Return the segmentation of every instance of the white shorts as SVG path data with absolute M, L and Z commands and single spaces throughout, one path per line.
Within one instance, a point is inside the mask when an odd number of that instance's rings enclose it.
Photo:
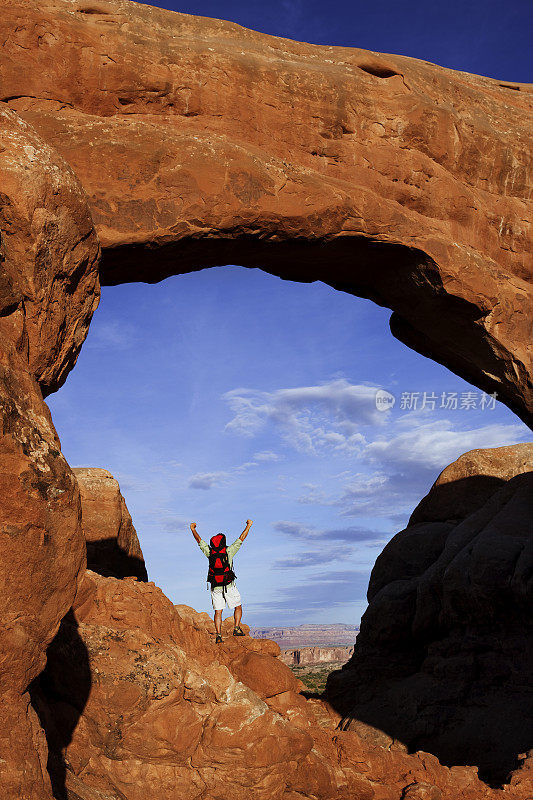
M 219 587 L 211 590 L 211 598 L 214 611 L 222 611 L 227 603 L 228 608 L 233 609 L 237 606 L 241 605 L 241 597 L 238 589 L 234 586 L 227 586 L 223 595 L 222 591 Z

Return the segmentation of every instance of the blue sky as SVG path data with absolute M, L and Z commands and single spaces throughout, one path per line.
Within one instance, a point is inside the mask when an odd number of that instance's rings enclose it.
M 118 479 L 137 528 L 151 578 L 176 602 L 211 611 L 205 580 L 207 563 L 187 528 L 195 520 L 204 539 L 221 530 L 232 540 L 242 531 L 249 516 L 255 525 L 234 563 L 248 623 L 258 625 L 333 622 L 358 623 L 364 607 L 370 569 L 386 541 L 405 526 L 411 512 L 444 467 L 468 449 L 530 441 L 530 430 L 499 402 L 480 409 L 481 391 L 393 339 L 388 329 L 389 310 L 322 285 L 285 282 L 258 270 L 227 266 L 171 278 L 157 285 L 135 284 L 103 288 L 101 301 L 75 368 L 61 391 L 47 398 L 66 458 L 72 466 L 99 466 L 109 469 Z M 530 26 L 526 25 L 528 3 L 473 2 L 466 4 L 275 2 L 152 4 L 192 13 L 226 18 L 261 31 L 319 43 L 351 45 L 415 56 L 447 66 L 525 82 Z M 385 411 L 376 408 L 376 390 L 392 393 L 396 403 Z M 443 393 L 446 402 L 455 391 L 458 409 L 441 407 Z M 417 408 L 402 408 L 402 395 L 413 403 L 418 391 Z M 426 391 L 426 408 L 419 408 Z
M 304 284 L 286 282 L 255 269 L 227 266 L 174 277 L 156 285 L 134 284 L 103 288 L 102 298 L 76 366 L 62 389 L 48 399 L 65 455 L 72 466 L 104 466 L 118 478 L 139 534 L 150 576 L 172 599 L 205 611 L 210 609 L 204 581 L 207 563 L 187 528 L 195 520 L 203 539 L 223 530 L 231 541 L 243 530 L 247 517 L 254 519 L 253 529 L 234 562 L 249 621 L 260 625 L 314 622 L 358 622 L 363 609 L 370 568 L 388 538 L 404 527 L 410 514 L 443 467 L 467 450 L 529 440 L 529 430 L 498 401 L 480 409 L 481 392 L 394 339 L 387 328 L 390 311 L 318 283 Z M 393 407 L 384 411 L 376 409 L 376 389 L 383 389 L 397 398 Z M 401 408 L 403 392 L 412 403 L 418 391 L 418 409 Z M 445 403 L 456 392 L 458 409 L 440 408 L 443 394 Z M 473 399 L 478 408 L 460 408 Z M 426 391 L 426 409 L 419 408 Z

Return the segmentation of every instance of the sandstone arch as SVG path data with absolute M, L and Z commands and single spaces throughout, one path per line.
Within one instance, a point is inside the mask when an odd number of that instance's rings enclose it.
M 228 23 L 178 15 L 120 0 L 47 0 L 7 0 L 2 7 L 1 110 L 2 216 L 0 352 L 2 404 L 3 623 L 0 667 L 5 724 L 0 745 L 9 751 L 6 733 L 19 744 L 2 777 L 4 790 L 20 795 L 23 772 L 27 798 L 50 798 L 45 776 L 43 738 L 29 709 L 25 688 L 42 667 L 44 652 L 75 597 L 84 563 L 78 491 L 42 397 L 59 388 L 74 364 L 98 298 L 98 238 L 104 254 L 99 268 L 104 283 L 160 280 L 167 275 L 227 262 L 261 267 L 292 280 L 323 280 L 340 289 L 370 298 L 393 309 L 392 330 L 401 340 L 498 396 L 529 424 L 533 405 L 531 374 L 530 148 L 531 88 L 452 71 L 412 59 L 345 48 L 316 47 L 257 34 Z M 454 775 L 446 773 L 446 780 L 455 791 Z
M 262 35 L 222 21 L 196 18 L 118 0 L 86 4 L 79 0 L 55 0 L 41 9 L 34 0 L 8 0 L 0 23 L 5 41 L 0 72 L 3 98 L 72 164 L 87 193 L 103 249 L 102 282 L 149 281 L 214 264 L 233 263 L 261 267 L 292 280 L 319 280 L 392 308 L 391 329 L 396 337 L 500 398 L 530 425 L 533 400 L 531 377 L 531 141 L 529 135 L 533 105 L 531 86 L 510 84 L 446 69 L 410 58 L 346 48 L 319 47 Z

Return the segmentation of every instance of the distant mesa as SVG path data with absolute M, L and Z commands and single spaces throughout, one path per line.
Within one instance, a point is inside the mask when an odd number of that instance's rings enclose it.
M 252 627 L 249 634 L 255 638 L 266 638 L 276 641 L 283 650 L 316 647 L 353 646 L 359 630 L 359 626 L 342 623 L 334 623 L 330 624 L 305 624 L 289 627 L 278 626 L 266 627 Z
M 339 646 L 335 647 L 319 646 L 308 646 L 292 649 L 282 650 L 279 657 L 284 663 L 291 667 L 296 666 L 300 666 L 324 664 L 331 664 L 340 665 L 346 663 L 354 652 L 354 646 Z

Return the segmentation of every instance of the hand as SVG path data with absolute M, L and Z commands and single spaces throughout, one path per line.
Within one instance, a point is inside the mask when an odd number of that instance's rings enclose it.
M 247 523 L 247 527 L 250 527 L 253 523 L 253 521 L 249 519 L 248 518 L 246 525 Z
M 193 532 L 196 528 L 196 523 L 194 522 L 192 523 L 190 523 L 190 527 Z

